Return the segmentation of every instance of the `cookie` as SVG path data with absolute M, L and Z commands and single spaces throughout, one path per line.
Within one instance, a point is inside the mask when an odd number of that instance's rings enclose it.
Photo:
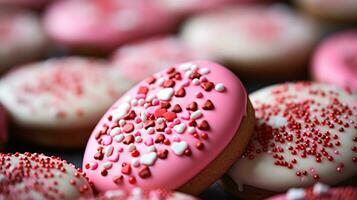
M 315 24 L 299 15 L 288 7 L 278 4 L 274 4 L 269 6 L 257 5 L 232 7 L 225 9 L 197 16 L 187 21 L 183 28 L 181 35 L 184 41 L 191 47 L 196 50 L 203 50 L 208 52 L 210 56 L 224 63 L 239 74 L 248 77 L 253 77 L 257 79 L 280 79 L 290 77 L 295 77 L 303 72 L 310 53 L 319 35 Z
M 331 185 L 355 179 L 357 172 L 357 95 L 331 85 L 308 82 L 298 82 L 270 86 L 257 91 L 250 95 L 256 115 L 256 122 L 254 134 L 241 159 L 236 162 L 228 172 L 230 181 L 226 181 L 226 189 L 244 199 L 261 199 L 277 192 L 283 192 L 293 187 L 305 187 L 310 186 L 319 181 Z
M 87 179 L 80 169 L 76 169 L 74 166 L 66 161 L 54 156 L 49 157 L 42 154 L 32 153 L 22 153 L 0 153 L 0 161 L 1 165 L 0 170 L 0 199 L 17 200 L 40 199 L 60 199 L 67 200 L 76 199 L 80 197 L 93 197 L 93 192 Z
M 314 55 L 313 61 L 310 69 L 312 76 L 316 81 L 334 84 L 341 87 L 348 88 L 357 93 L 357 30 L 352 30 L 335 34 L 329 37 L 319 45 Z
M 103 61 L 88 58 L 74 57 L 52 59 L 23 66 L 10 72 L 0 80 L 0 100 L 10 115 L 14 129 L 12 133 L 16 139 L 41 145 L 50 147 L 67 148 L 84 147 L 87 139 L 95 125 L 102 115 L 117 98 L 129 88 L 131 87 L 132 83 L 121 76 L 118 72 L 111 69 L 109 64 Z
M 118 189 L 128 189 L 139 187 L 145 190 L 160 188 L 175 190 L 190 194 L 199 194 L 221 176 L 241 154 L 251 135 L 253 128 L 254 114 L 243 86 L 239 79 L 231 72 L 222 66 L 206 61 L 196 61 L 175 65 L 154 75 L 139 83 L 114 104 L 102 118 L 93 132 L 88 142 L 83 161 L 84 170 L 99 192 Z

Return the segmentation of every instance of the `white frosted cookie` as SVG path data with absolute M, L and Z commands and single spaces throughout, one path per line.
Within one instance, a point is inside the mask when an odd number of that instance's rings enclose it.
M 133 84 L 124 78 L 116 71 L 111 68 L 108 63 L 98 60 L 76 57 L 68 57 L 70 58 L 53 59 L 37 63 L 30 64 L 19 68 L 12 71 L 0 80 L 0 100 L 10 114 L 14 124 L 18 130 L 18 138 L 47 146 L 70 147 L 76 147 L 84 144 L 91 130 L 108 107 L 124 92 Z
M 75 166 L 57 157 L 49 157 L 42 154 L 32 153 L 26 153 L 23 154 L 19 153 L 9 154 L 11 153 L 0 153 L 0 199 L 15 200 L 29 200 L 33 199 L 40 200 L 49 200 L 53 199 L 64 200 L 69 200 L 76 199 L 80 197 L 86 197 L 88 198 L 93 196 L 93 192 L 87 179 L 80 169 L 76 169 Z
M 222 10 L 201 15 L 193 18 L 186 23 L 183 28 L 182 35 L 184 41 L 194 49 L 207 51 L 213 57 L 228 64 L 237 71 L 255 75 L 259 74 L 258 78 L 262 78 L 279 77 L 283 75 L 287 75 L 291 76 L 303 70 L 309 54 L 318 36 L 316 28 L 313 23 L 300 16 L 288 7 L 276 4 L 268 6 L 241 6 L 233 7 Z
M 352 178 L 357 174 L 357 95 L 331 85 L 306 82 L 297 82 L 270 86 L 255 92 L 250 95 L 256 115 L 256 125 L 254 134 L 243 156 L 231 169 L 228 174 L 231 178 L 240 188 L 244 193 L 244 188 L 250 186 L 267 191 L 281 192 L 293 187 L 303 187 L 310 186 L 319 181 L 330 185 L 334 185 Z
M 0 72 L 14 65 L 23 63 L 34 59 L 39 57 L 44 51 L 47 45 L 47 39 L 41 25 L 40 19 L 35 14 L 28 11 L 23 11 L 8 9 L 0 9 Z

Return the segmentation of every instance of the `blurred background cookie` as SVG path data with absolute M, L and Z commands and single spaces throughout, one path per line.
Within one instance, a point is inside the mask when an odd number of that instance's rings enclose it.
M 109 51 L 126 42 L 132 41 L 149 36 L 171 31 L 175 28 L 176 21 L 170 14 L 150 1 L 142 0 L 129 1 L 125 0 L 95 0 L 91 1 L 83 0 L 66 0 L 56 2 L 49 7 L 46 12 L 44 18 L 45 27 L 51 38 L 59 44 L 72 49 L 76 49 L 80 52 L 95 54 Z
M 255 79 L 283 79 L 289 77 L 296 77 L 304 71 L 307 62 L 314 45 L 318 38 L 318 30 L 314 24 L 296 13 L 286 6 L 276 4 L 268 6 L 243 6 L 232 7 L 222 10 L 201 15 L 188 20 L 182 31 L 182 37 L 191 47 L 197 50 L 207 51 L 213 57 L 223 62 L 240 74 L 244 74 L 249 77 L 254 76 Z
M 36 14 L 29 11 L 6 8 L 0 7 L 0 72 L 4 71 L 10 67 L 18 64 L 22 64 L 26 62 L 38 59 L 45 54 L 45 51 L 48 46 L 48 41 L 44 32 L 42 28 L 40 18 Z
M 98 60 L 76 57 L 68 57 L 70 58 L 52 59 L 41 62 L 26 65 L 12 71 L 0 80 L 0 100 L 3 104 L 10 115 L 13 125 L 12 136 L 19 140 L 50 147 L 65 148 L 83 147 L 91 131 L 106 109 L 124 92 L 133 84 L 124 78 L 117 72 L 111 69 L 108 63 Z
M 348 88 L 357 93 L 357 30 L 349 30 L 351 31 L 342 32 L 334 34 L 329 37 L 322 42 L 318 47 L 315 53 L 310 69 L 312 77 L 317 81 L 324 82 L 337 85 L 341 87 Z

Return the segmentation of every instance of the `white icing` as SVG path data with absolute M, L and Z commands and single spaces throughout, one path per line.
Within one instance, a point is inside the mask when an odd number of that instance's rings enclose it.
M 188 145 L 186 142 L 182 141 L 180 142 L 173 142 L 171 146 L 171 148 L 176 155 L 182 155 L 186 149 L 187 149 Z
M 176 132 L 180 134 L 184 132 L 186 128 L 186 125 L 183 123 L 179 124 L 174 126 L 175 133 Z
M 150 166 L 154 164 L 157 158 L 157 153 L 154 152 L 150 152 L 150 153 L 143 155 L 140 157 L 140 163 L 146 165 Z
M 174 92 L 173 88 L 167 88 L 163 89 L 157 93 L 157 96 L 159 100 L 170 100 Z

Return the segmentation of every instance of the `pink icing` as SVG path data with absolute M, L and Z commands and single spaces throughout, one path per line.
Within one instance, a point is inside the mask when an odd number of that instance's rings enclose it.
M 6 115 L 2 105 L 0 103 L 0 145 L 7 140 L 7 124 Z M 0 146 L 0 150 L 2 147 L 3 146 Z
M 45 18 L 45 27 L 53 38 L 69 46 L 87 46 L 104 49 L 112 49 L 123 43 L 150 35 L 170 31 L 173 27 L 176 20 L 172 18 L 169 14 L 149 1 L 143 0 L 132 1 L 122 0 L 94 0 L 92 1 L 80 0 L 74 1 L 59 1 L 49 8 Z
M 185 184 L 202 170 L 221 153 L 234 136 L 246 111 L 247 95 L 242 84 L 236 76 L 225 68 L 217 64 L 205 61 L 196 61 L 196 62 L 181 64 L 160 72 L 139 83 L 113 105 L 102 118 L 93 132 L 88 142 L 83 161 L 84 170 L 99 191 L 103 191 L 120 188 L 127 189 L 139 186 L 144 189 L 153 189 L 158 188 L 177 189 Z M 115 153 L 121 148 L 120 159 L 116 162 L 110 162 L 105 154 L 113 147 Z M 101 145 L 101 139 L 109 135 L 113 137 L 112 147 Z M 146 122 L 145 126 L 135 123 L 132 111 Z M 185 113 L 189 113 L 191 118 L 197 123 L 196 127 L 185 118 L 181 118 Z M 160 99 L 160 106 L 150 106 L 153 97 Z M 135 100 L 137 93 L 146 93 L 146 99 Z M 141 133 L 140 140 L 133 136 L 138 129 Z M 207 81 L 199 83 L 198 76 L 205 76 Z M 162 109 L 168 101 L 172 105 L 166 111 Z M 149 123 L 150 119 L 156 123 L 153 127 L 145 128 Z M 185 94 L 180 89 L 187 80 L 190 84 L 184 88 Z M 147 110 L 154 108 L 154 116 L 150 117 Z M 198 92 L 202 93 L 201 99 L 194 96 Z M 169 87 L 170 80 L 175 82 L 174 87 Z M 92 170 L 92 165 L 100 164 L 97 169 Z M 120 126 L 121 130 L 112 131 L 114 127 Z M 176 104 L 180 105 L 182 111 L 178 112 Z M 167 125 L 166 129 L 160 126 L 163 122 Z M 152 138 L 155 144 L 148 147 Z M 131 102 L 130 109 L 125 102 Z M 132 120 L 117 120 L 125 115 L 124 119 Z M 131 125 L 127 124 L 134 124 L 134 130 L 130 129 Z M 145 169 L 150 171 L 145 173 L 140 173 Z M 169 79 L 169 75 L 176 78 Z M 132 170 L 127 170 L 129 165 Z M 188 71 L 182 70 L 188 67 Z M 169 88 L 163 88 L 164 84 Z M 163 156 L 166 149 L 166 157 Z M 189 107 L 189 111 L 185 108 Z
M 159 71 L 173 64 L 185 62 L 194 59 L 203 58 L 203 55 L 199 55 L 199 53 L 191 49 L 181 41 L 177 38 L 171 37 L 164 37 L 160 38 L 154 38 L 133 44 L 124 46 L 116 51 L 112 59 L 115 65 L 125 77 L 129 78 L 137 83 L 150 75 Z
M 353 91 L 357 91 L 357 30 L 354 31 L 346 32 L 338 34 L 329 38 L 324 42 L 320 46 L 317 51 L 314 57 L 312 68 L 312 73 L 317 81 L 325 82 L 335 84 L 341 87 L 351 88 Z

